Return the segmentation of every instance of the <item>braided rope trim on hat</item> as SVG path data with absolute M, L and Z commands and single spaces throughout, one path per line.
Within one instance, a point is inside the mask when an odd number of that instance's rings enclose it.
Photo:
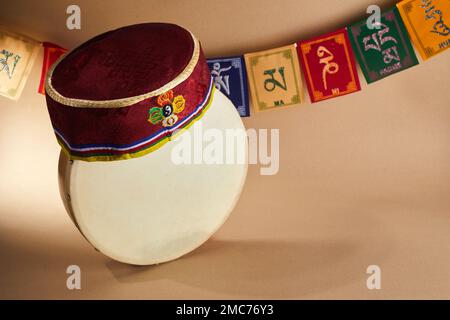
M 51 79 L 54 71 L 57 66 L 64 58 L 67 54 L 62 55 L 52 66 L 47 75 L 45 88 L 46 92 L 52 99 L 61 104 L 72 107 L 85 108 L 120 108 L 129 106 L 152 97 L 157 96 L 177 86 L 187 79 L 192 73 L 199 59 L 200 53 L 200 47 L 199 42 L 194 35 L 190 32 L 194 43 L 194 49 L 191 59 L 183 71 L 175 78 L 163 86 L 153 91 L 141 95 L 124 98 L 109 100 L 92 100 L 69 98 L 62 95 L 53 87 Z

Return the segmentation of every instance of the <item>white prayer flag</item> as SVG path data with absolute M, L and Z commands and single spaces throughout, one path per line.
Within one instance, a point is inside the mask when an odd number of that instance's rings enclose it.
M 40 43 L 32 39 L 0 29 L 0 95 L 15 100 L 19 98 L 24 87 L 38 52 L 38 50 Z

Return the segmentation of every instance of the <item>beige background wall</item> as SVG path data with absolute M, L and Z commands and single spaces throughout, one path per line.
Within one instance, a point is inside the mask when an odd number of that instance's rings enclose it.
M 296 298 L 450 298 L 450 92 L 449 82 L 450 54 L 446 52 L 425 63 L 367 87 L 362 78 L 362 92 L 312 105 L 308 103 L 282 111 L 257 114 L 243 121 L 248 128 L 280 128 L 280 172 L 274 176 L 260 176 L 258 166 L 251 166 L 243 194 L 231 217 L 218 233 L 201 248 L 177 261 L 153 267 L 133 267 L 114 262 L 93 250 L 81 236 L 66 215 L 57 191 L 57 163 L 59 150 L 52 133 L 43 95 L 36 94 L 41 68 L 42 52 L 39 56 L 20 100 L 15 102 L 0 98 L 0 298 Z M 190 29 L 199 37 L 208 56 L 236 54 L 283 45 L 344 26 L 364 16 L 366 8 L 370 3 L 390 7 L 395 1 L 328 0 L 308 1 L 293 0 L 163 1 L 16 1 L 1 2 L 0 24 L 38 39 L 51 41 L 70 48 L 101 32 L 128 24 L 150 21 L 175 22 Z M 82 11 L 82 31 L 70 31 L 65 28 L 66 6 L 73 3 L 80 4 Z M 82 270 L 82 291 L 67 291 L 65 268 L 70 264 L 79 264 Z M 377 263 L 382 269 L 382 291 L 369 291 L 366 287 L 366 267 Z

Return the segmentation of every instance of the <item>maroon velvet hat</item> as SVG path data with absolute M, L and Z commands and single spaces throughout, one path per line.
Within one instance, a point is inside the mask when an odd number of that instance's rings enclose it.
M 51 120 L 58 142 L 71 159 L 90 161 L 105 161 L 127 159 L 141 156 L 159 148 L 169 140 L 175 131 L 187 127 L 204 114 L 211 102 L 214 88 L 208 67 L 198 40 L 188 31 L 176 25 L 159 23 L 148 23 L 124 27 L 97 36 L 73 50 L 56 62 L 48 73 L 46 84 L 46 99 Z

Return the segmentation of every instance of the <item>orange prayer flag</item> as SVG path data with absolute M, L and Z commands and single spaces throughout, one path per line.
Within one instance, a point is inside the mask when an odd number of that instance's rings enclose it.
M 450 0 L 406 0 L 397 4 L 401 16 L 411 38 L 417 49 L 424 60 L 428 59 L 435 55 L 445 51 L 450 45 Z

